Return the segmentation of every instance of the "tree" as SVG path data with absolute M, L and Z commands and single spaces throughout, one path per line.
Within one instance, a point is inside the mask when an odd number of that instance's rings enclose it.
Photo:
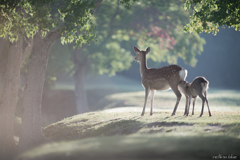
M 220 0 L 222 1 L 216 0 L 186 0 L 185 5 L 185 9 L 188 10 L 192 10 L 192 14 L 190 17 L 190 22 L 185 26 L 183 30 L 186 32 L 191 33 L 193 32 L 200 33 L 204 31 L 205 33 L 209 33 L 211 32 L 216 35 L 219 30 L 218 27 L 227 25 L 226 26 L 235 28 L 236 31 L 240 29 L 240 9 L 239 0 Z
M 57 1 L 53 4 L 51 4 L 47 11 L 52 14 L 53 19 L 50 20 L 53 26 L 48 29 L 52 31 L 47 32 L 45 38 L 38 32 L 34 37 L 34 42 L 32 52 L 30 56 L 28 61 L 27 72 L 27 85 L 24 91 L 24 98 L 23 102 L 24 110 L 22 120 L 22 130 L 20 138 L 20 150 L 23 151 L 29 148 L 37 145 L 43 142 L 45 138 L 44 137 L 41 130 L 42 129 L 41 120 L 41 105 L 42 95 L 47 65 L 50 50 L 54 42 L 62 36 L 62 42 L 69 43 L 74 42 L 75 46 L 80 45 L 83 43 L 88 43 L 93 40 L 95 36 L 93 32 L 93 27 L 91 23 L 91 9 L 94 9 L 95 5 L 95 1 L 69 1 Z M 100 1 L 96 1 L 96 5 L 98 5 Z M 50 12 L 51 8 L 53 10 Z

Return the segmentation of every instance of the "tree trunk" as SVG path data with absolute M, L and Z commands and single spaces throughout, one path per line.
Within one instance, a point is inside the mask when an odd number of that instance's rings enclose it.
M 87 65 L 87 61 L 85 57 L 83 55 L 82 49 L 75 49 L 72 56 L 72 60 L 74 64 L 75 76 L 74 74 L 75 84 L 75 92 L 76 108 L 79 114 L 87 112 L 89 112 L 89 109 L 87 101 L 87 97 L 85 89 L 85 73 Z
M 24 92 L 24 98 L 23 103 L 24 109 L 22 119 L 22 128 L 20 137 L 19 150 L 21 152 L 40 144 L 45 141 L 45 139 L 42 133 L 41 106 L 42 96 L 45 76 L 50 49 L 53 42 L 49 40 L 43 39 L 40 33 L 37 33 L 34 37 L 32 52 L 28 61 L 26 86 Z
M 7 58 L 9 57 L 5 56 L 4 55 L 8 54 L 4 52 L 8 52 L 8 50 L 6 51 L 7 46 L 9 49 L 9 46 L 10 42 L 2 38 L 0 38 L 0 64 L 1 62 L 0 69 L 0 91 L 3 83 L 4 75 L 4 74 L 6 70 L 7 62 Z
M 0 39 L 0 58 L 2 53 L 2 52 L 4 48 L 7 43 L 7 41 L 5 39 L 1 38 Z
M 85 76 L 86 64 L 84 63 L 80 64 L 75 64 L 75 82 L 75 92 L 76 104 L 77 110 L 79 114 L 87 112 L 89 112 L 89 110 L 88 106 L 86 93 L 85 88 Z
M 0 159 L 3 160 L 7 160 L 12 158 L 15 154 L 16 145 L 14 140 L 13 123 L 14 125 L 15 110 L 17 101 L 18 91 L 20 83 L 20 73 L 22 54 L 22 47 L 23 41 L 21 36 L 19 36 L 18 40 L 10 45 L 8 56 L 8 59 L 6 71 L 0 95 Z

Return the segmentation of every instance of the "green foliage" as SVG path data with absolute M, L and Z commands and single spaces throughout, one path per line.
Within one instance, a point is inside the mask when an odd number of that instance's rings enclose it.
M 96 74 L 107 74 L 112 77 L 117 72 L 119 72 L 129 68 L 133 59 L 128 48 L 125 47 L 122 43 L 130 40 L 128 33 L 128 31 L 123 27 L 127 24 L 121 14 L 124 9 L 127 14 L 124 16 L 128 16 L 131 10 L 126 10 L 125 5 L 122 5 L 123 2 L 119 4 L 117 1 L 104 1 L 98 10 L 93 18 L 93 21 L 96 26 L 96 32 L 98 43 L 87 46 L 83 46 L 83 58 L 87 59 L 84 61 L 89 61 L 90 72 Z
M 120 0 L 120 4 L 124 5 L 125 8 L 130 9 L 132 8 L 132 4 L 131 3 L 139 1 L 140 0 Z
M 97 73 L 103 75 L 101 74 L 107 73 L 111 76 L 115 75 L 116 72 L 119 72 L 124 70 L 130 67 L 131 63 L 133 59 L 129 51 L 127 51 L 124 49 L 120 47 L 119 43 L 115 42 L 109 42 L 107 45 L 101 48 L 100 52 L 96 52 L 93 54 L 89 55 L 89 60 L 90 58 L 91 62 L 90 66 L 92 70 L 92 72 Z
M 90 43 L 95 37 L 94 30 L 95 26 L 91 23 L 91 15 L 90 10 L 94 8 L 95 1 L 82 0 L 66 0 L 62 1 L 58 0 L 41 0 L 37 1 L 31 0 L 21 0 L 17 1 L 11 1 L 5 2 L 0 5 L 1 12 L 0 19 L 1 20 L 0 27 L 0 37 L 8 38 L 9 40 L 13 41 L 17 39 L 19 34 L 26 35 L 29 37 L 33 37 L 37 31 L 41 31 L 44 37 L 48 31 L 54 30 L 59 32 L 63 35 L 62 40 L 62 44 L 69 43 L 73 43 L 74 41 L 75 46 L 81 46 L 82 43 Z
M 176 62 L 177 60 L 175 61 L 170 58 L 173 57 L 175 54 L 176 59 L 178 57 L 182 58 L 185 62 L 186 63 L 192 66 L 195 66 L 197 62 L 197 60 L 195 57 L 196 55 L 200 55 L 203 51 L 203 44 L 205 44 L 206 43 L 204 39 L 200 37 L 197 33 L 187 34 L 181 31 L 182 29 L 182 27 L 177 27 L 173 33 L 173 36 L 176 37 L 176 45 L 174 45 L 174 49 L 170 50 L 169 53 L 168 57 L 172 62 Z
M 186 32 L 191 33 L 193 32 L 200 33 L 204 31 L 205 33 L 209 33 L 211 32 L 216 35 L 219 30 L 219 26 L 226 26 L 235 28 L 235 30 L 240 30 L 240 11 L 239 0 L 220 0 L 222 1 L 216 0 L 186 0 L 185 5 L 185 9 L 188 10 L 193 9 L 192 14 L 190 17 L 190 22 L 185 26 L 183 30 Z
M 0 18 L 0 37 L 3 37 L 10 40 L 11 41 L 13 41 L 17 39 L 19 34 L 23 35 L 26 34 L 28 38 L 29 37 L 33 37 L 37 31 L 38 30 L 42 32 L 45 35 L 48 30 L 49 32 L 49 26 L 51 21 L 50 13 L 49 15 L 50 10 L 49 8 L 44 6 L 39 5 L 44 3 L 45 4 L 50 3 L 53 1 L 51 0 L 39 0 L 36 4 L 36 1 L 30 0 L 29 1 L 19 0 L 17 1 L 11 0 L 9 1 L 5 1 L 0 3 L 0 13 L 1 11 Z
M 152 48 L 151 53 L 147 56 L 156 62 L 167 62 L 171 64 L 176 64 L 178 59 L 178 58 L 182 58 L 186 63 L 192 66 L 195 66 L 197 62 L 195 56 L 203 51 L 203 46 L 205 42 L 203 38 L 196 34 L 189 35 L 182 32 L 182 26 L 189 22 L 188 18 L 189 12 L 184 10 L 183 5 L 183 1 L 178 1 L 170 0 L 160 1 L 154 0 L 156 1 L 141 1 L 141 3 L 137 3 L 133 12 L 133 16 L 131 20 L 131 26 L 129 29 L 130 36 L 136 38 L 139 48 L 144 49 L 149 46 Z
M 60 15 L 58 16 L 63 20 L 64 20 L 63 24 L 63 28 L 60 30 L 65 34 L 61 39 L 62 44 L 70 43 L 74 42 L 75 46 L 81 46 L 82 43 L 86 43 L 90 44 L 90 43 L 95 37 L 94 31 L 95 27 L 91 21 L 91 15 L 90 10 L 94 8 L 94 2 L 88 1 L 68 1 L 66 0 L 64 6 L 59 7 L 58 12 L 59 10 Z

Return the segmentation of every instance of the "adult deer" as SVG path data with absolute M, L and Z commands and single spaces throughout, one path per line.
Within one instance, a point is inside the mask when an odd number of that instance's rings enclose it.
M 187 75 L 187 70 L 186 70 L 181 67 L 177 65 L 171 65 L 156 69 L 157 68 L 147 68 L 146 56 L 150 51 L 150 47 L 147 48 L 146 51 L 142 50 L 141 51 L 136 47 L 134 45 L 134 51 L 135 51 L 137 55 L 135 58 L 136 61 L 140 62 L 140 72 L 142 79 L 142 84 L 145 89 L 145 100 L 142 113 L 141 115 L 143 116 L 145 112 L 145 109 L 148 96 L 150 91 L 151 91 L 151 104 L 150 115 L 152 115 L 153 102 L 155 90 L 167 90 L 171 88 L 177 97 L 177 100 L 173 111 L 172 116 L 175 115 L 178 105 L 182 95 L 181 94 L 178 89 L 178 85 L 181 80 L 185 80 Z
M 194 115 L 194 110 L 195 102 L 198 95 L 202 100 L 202 108 L 200 116 L 200 118 L 203 114 L 204 107 L 205 101 L 206 101 L 208 108 L 209 116 L 211 116 L 211 114 L 208 102 L 207 95 L 207 91 L 209 87 L 209 81 L 204 77 L 196 77 L 191 84 L 186 81 L 180 81 L 179 86 L 180 91 L 184 94 L 185 94 L 186 98 L 186 104 L 185 111 L 184 115 L 188 116 L 189 112 L 189 110 L 191 102 L 191 98 L 194 98 L 193 103 L 192 115 Z

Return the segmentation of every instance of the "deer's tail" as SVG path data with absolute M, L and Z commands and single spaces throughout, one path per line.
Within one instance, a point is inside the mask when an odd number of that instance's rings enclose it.
M 186 79 L 188 71 L 185 69 L 183 69 L 179 71 L 180 81 L 184 81 Z

